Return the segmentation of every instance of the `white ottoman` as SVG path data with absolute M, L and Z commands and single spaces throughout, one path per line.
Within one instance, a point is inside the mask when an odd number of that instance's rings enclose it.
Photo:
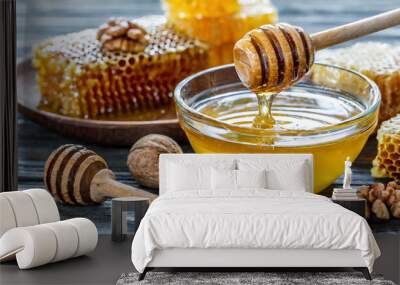
M 26 227 L 18 227 L 7 231 L 0 239 L 0 261 L 4 261 L 16 258 L 18 265 L 20 269 L 27 269 L 54 262 L 86 254 L 95 249 L 98 239 L 98 235 L 96 227 L 90 220 L 83 218 L 76 218 L 68 220 Z
M 7 231 L 15 227 L 19 227 L 30 226 L 45 223 L 59 221 L 60 218 L 58 210 L 54 200 L 50 194 L 46 190 L 40 189 L 31 189 L 23 191 L 4 192 L 0 193 L 0 237 Z
M 95 249 L 98 239 L 98 233 L 96 227 L 90 220 L 83 218 L 77 218 L 63 221 L 59 221 L 60 217 L 56 204 L 52 196 L 46 190 L 40 189 L 30 189 L 24 191 L 4 192 L 0 194 L 0 262 L 9 260 L 16 259 L 20 269 L 26 269 L 86 254 Z

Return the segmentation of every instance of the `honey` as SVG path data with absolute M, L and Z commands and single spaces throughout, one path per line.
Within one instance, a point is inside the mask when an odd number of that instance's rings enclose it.
M 34 51 L 34 65 L 37 70 L 38 85 L 42 96 L 39 107 L 44 110 L 68 116 L 88 119 L 123 120 L 155 120 L 161 118 L 173 118 L 172 93 L 177 83 L 184 78 L 189 75 L 207 67 L 208 50 L 207 46 L 199 41 L 184 34 L 178 33 L 165 24 L 165 18 L 161 16 L 147 16 L 136 20 L 149 32 L 149 43 L 142 52 L 102 51 L 100 42 L 96 38 L 97 29 L 90 29 L 49 39 L 39 44 Z
M 393 178 L 400 181 L 400 113 L 398 115 L 382 123 L 377 133 L 378 147 L 378 151 L 377 155 L 373 161 L 373 167 L 371 170 L 371 176 L 381 178 L 386 177 Z
M 192 107 L 197 111 L 218 121 L 232 125 L 232 129 L 236 127 L 248 127 L 248 134 L 244 136 L 236 135 L 229 129 L 215 133 L 209 132 L 211 126 L 206 126 L 198 131 L 190 127 L 183 125 L 185 131 L 193 148 L 196 153 L 311 153 L 314 157 L 314 192 L 320 192 L 332 183 L 343 172 L 343 163 L 348 155 L 353 161 L 358 155 L 372 131 L 373 127 L 359 134 L 346 137 L 338 138 L 321 135 L 319 139 L 320 143 L 315 143 L 316 138 L 312 137 L 309 142 L 297 142 L 295 137 L 290 141 L 280 141 L 279 131 L 300 132 L 324 128 L 344 121 L 361 113 L 363 106 L 357 102 L 335 93 L 329 94 L 307 93 L 296 88 L 292 88 L 275 96 L 272 112 L 276 123 L 268 129 L 263 129 L 265 136 L 259 136 L 258 132 L 252 133 L 254 120 L 259 112 L 257 99 L 250 90 L 218 97 L 213 100 L 208 100 Z
M 272 106 L 273 100 L 276 95 L 276 93 L 266 92 L 258 92 L 256 94 L 258 102 L 258 112 L 254 117 L 252 124 L 253 127 L 258 128 L 266 129 L 274 127 L 274 126 L 276 122 L 272 114 Z
M 344 166 L 343 162 L 348 157 L 354 161 L 377 125 L 380 99 L 380 93 L 378 87 L 357 73 L 331 66 L 316 63 L 302 80 L 293 86 L 278 93 L 266 93 L 260 106 L 256 94 L 242 84 L 232 64 L 206 70 L 187 78 L 178 85 L 175 91 L 175 99 L 179 121 L 196 153 L 305 153 L 313 155 L 314 167 L 314 192 L 320 192 L 333 183 L 343 172 Z M 261 122 L 257 118 L 260 114 L 265 117 L 258 126 L 255 122 Z M 275 97 L 271 103 L 269 96 Z
M 269 0 L 229 0 L 217 1 L 195 0 L 163 0 L 164 8 L 169 22 L 174 28 L 198 39 L 208 44 L 210 49 L 209 66 L 214 66 L 233 62 L 232 49 L 236 41 L 240 39 L 245 33 L 252 29 L 262 25 L 272 23 L 277 20 L 277 13 L 275 9 L 271 4 Z
M 391 118 L 400 112 L 400 96 L 398 96 L 400 89 L 400 49 L 398 45 L 393 45 L 385 43 L 375 42 L 361 42 L 348 47 L 336 49 L 330 49 L 319 52 L 318 57 L 319 62 L 323 62 L 354 70 L 363 74 L 375 82 L 381 90 L 382 100 L 380 108 L 379 119 L 380 123 Z

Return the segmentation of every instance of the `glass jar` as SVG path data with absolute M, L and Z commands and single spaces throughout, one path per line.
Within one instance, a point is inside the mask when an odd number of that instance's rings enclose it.
M 179 121 L 196 153 L 312 153 L 314 158 L 314 191 L 318 193 L 327 187 L 342 174 L 346 157 L 354 161 L 364 146 L 369 136 L 375 130 L 380 100 L 380 93 L 375 83 L 359 73 L 329 65 L 315 64 L 304 79 L 291 88 L 277 95 L 271 110 L 275 118 L 284 123 L 276 128 L 266 129 L 253 128 L 250 122 L 251 115 L 257 110 L 256 96 L 241 84 L 232 64 L 209 69 L 191 76 L 181 82 L 175 90 L 175 99 Z M 296 120 L 303 123 L 296 125 Z

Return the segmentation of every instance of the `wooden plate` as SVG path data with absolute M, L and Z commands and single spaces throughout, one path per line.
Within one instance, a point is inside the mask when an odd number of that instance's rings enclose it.
M 185 134 L 179 126 L 178 121 L 175 115 L 170 115 L 160 119 L 151 121 L 123 121 L 97 120 L 73 118 L 57 114 L 44 111 L 37 108 L 40 98 L 38 87 L 36 83 L 36 72 L 31 63 L 31 59 L 29 58 L 18 63 L 17 68 L 17 86 L 18 110 L 23 114 L 38 123 L 63 135 L 74 137 L 86 142 L 107 145 L 121 145 L 119 146 L 131 145 L 137 140 L 143 136 L 153 133 L 163 134 L 171 137 L 179 142 L 187 142 Z

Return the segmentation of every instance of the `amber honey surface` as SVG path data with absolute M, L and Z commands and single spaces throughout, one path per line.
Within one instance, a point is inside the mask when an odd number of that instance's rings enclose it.
M 225 0 L 221 1 L 199 0 L 164 0 L 164 5 L 168 20 L 176 30 L 180 30 L 207 43 L 210 49 L 210 66 L 214 66 L 229 63 L 233 61 L 232 52 L 234 44 L 238 40 L 247 32 L 252 29 L 262 25 L 272 23 L 277 20 L 277 13 L 275 9 L 271 4 L 269 0 Z
M 350 118 L 356 116 L 362 112 L 364 107 L 359 101 L 350 99 L 337 93 L 328 94 L 324 93 L 309 93 L 293 88 L 289 91 L 284 91 L 276 96 L 271 110 L 276 123 L 269 129 L 264 129 L 262 134 L 253 125 L 254 119 L 258 113 L 258 102 L 254 95 L 248 91 L 229 93 L 211 100 L 205 100 L 192 107 L 210 118 L 216 119 L 221 122 L 230 124 L 230 129 L 214 131 L 212 126 L 208 125 L 196 130 L 192 128 L 187 124 L 182 124 L 193 148 L 198 153 L 310 153 L 314 155 L 314 192 L 320 192 L 332 183 L 343 171 L 343 163 L 348 155 L 352 161 L 357 157 L 374 128 L 372 127 L 363 132 L 355 134 L 330 134 L 328 130 L 331 126 L 343 123 Z M 242 135 L 235 131 L 235 126 L 248 128 L 248 132 Z M 291 138 L 280 136 L 279 131 L 294 132 Z M 316 135 L 297 137 L 308 131 L 319 130 Z M 323 128 L 328 129 L 324 134 Z
M 42 97 L 39 107 L 45 110 L 68 116 L 91 119 L 152 120 L 167 116 L 171 111 L 172 93 L 177 83 L 187 76 L 205 68 L 207 64 L 208 48 L 201 42 L 188 36 L 175 31 L 166 25 L 164 17 L 150 16 L 136 20 L 149 32 L 149 44 L 143 52 L 135 53 L 101 51 L 100 43 L 96 39 L 96 29 L 90 29 L 75 33 L 52 38 L 38 45 L 34 52 L 34 65 L 37 70 L 37 80 Z

